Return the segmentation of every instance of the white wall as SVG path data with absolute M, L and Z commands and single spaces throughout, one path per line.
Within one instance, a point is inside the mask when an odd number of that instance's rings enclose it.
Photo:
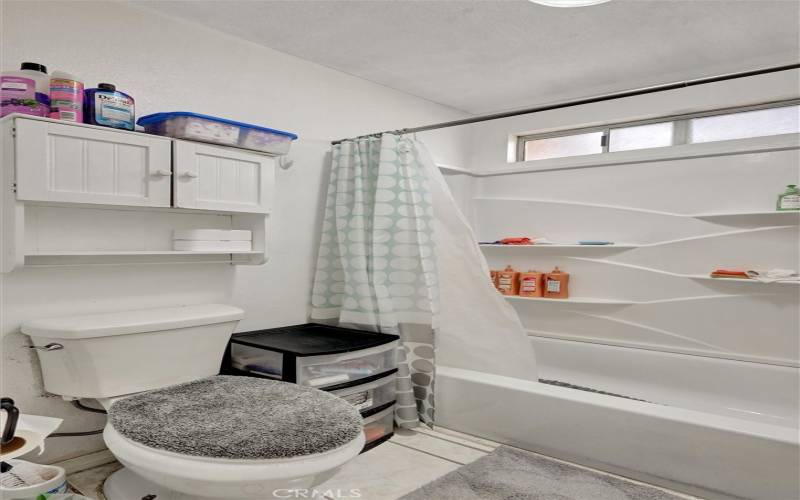
M 13 397 L 24 412 L 65 418 L 61 431 L 83 431 L 102 427 L 103 417 L 76 411 L 58 398 L 44 394 L 35 355 L 23 347 L 28 339 L 17 332 L 21 323 L 32 318 L 205 302 L 232 303 L 247 310 L 239 331 L 306 322 L 320 204 L 327 168 L 327 154 L 330 140 L 383 130 L 401 128 L 464 117 L 462 113 L 202 27 L 117 2 L 27 2 L 5 1 L 0 4 L 2 16 L 2 70 L 17 69 L 21 61 L 35 61 L 79 75 L 90 87 L 101 81 L 113 83 L 136 99 L 137 115 L 182 109 L 295 131 L 301 138 L 293 147 L 294 167 L 278 173 L 270 263 L 259 267 L 237 267 L 226 265 L 139 266 L 25 268 L 1 277 L 3 354 L 2 395 Z M 463 165 L 464 137 L 457 130 L 422 135 L 438 163 Z M 36 461 L 51 462 L 104 448 L 99 437 L 50 438 L 46 453 Z
M 705 275 L 717 266 L 749 269 L 800 268 L 798 216 L 735 217 L 724 219 L 694 218 L 691 214 L 727 212 L 774 211 L 777 196 L 789 184 L 800 183 L 800 134 L 751 140 L 520 163 L 508 163 L 508 144 L 515 134 L 535 133 L 800 97 L 799 72 L 790 71 L 474 124 L 470 166 L 475 174 L 471 207 L 479 240 L 493 240 L 508 236 L 546 237 L 556 241 L 572 242 L 582 239 L 599 239 L 647 245 L 627 251 L 598 248 L 507 248 L 485 249 L 492 268 L 511 264 L 520 269 L 548 270 L 557 265 L 571 273 L 572 297 L 616 300 L 632 304 L 581 304 L 514 301 L 515 306 L 531 335 L 796 367 L 800 361 L 798 286 L 696 280 L 684 275 Z M 707 152 L 700 157 L 678 157 L 679 151 Z M 611 158 L 626 159 L 617 164 Z M 550 362 L 541 357 L 541 366 Z

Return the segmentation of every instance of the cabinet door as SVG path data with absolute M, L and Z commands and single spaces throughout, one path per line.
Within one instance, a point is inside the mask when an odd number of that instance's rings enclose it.
M 23 200 L 117 205 L 170 207 L 171 171 L 170 140 L 138 133 L 104 130 L 98 128 L 19 118 L 15 120 L 15 159 L 17 190 L 17 198 Z
M 175 175 L 174 190 L 174 202 L 176 207 L 235 212 L 266 213 L 270 211 L 274 188 L 275 160 L 271 157 L 233 149 L 186 141 L 175 141 L 173 146 Z

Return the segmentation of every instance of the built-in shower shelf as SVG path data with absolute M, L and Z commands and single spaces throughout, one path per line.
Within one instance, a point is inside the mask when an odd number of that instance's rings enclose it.
M 470 170 L 463 167 L 441 164 L 435 164 L 444 174 L 462 174 L 471 175 L 472 173 Z
M 620 306 L 633 305 L 637 302 L 620 300 L 583 297 L 574 297 L 563 299 L 539 297 L 506 296 L 505 296 L 505 298 L 511 301 L 518 301 L 522 302 L 526 301 L 539 302 L 563 303 L 580 304 L 601 305 Z
M 621 244 L 599 245 L 562 244 L 516 245 L 494 244 L 478 244 L 482 248 L 509 248 L 531 250 L 538 251 L 548 249 L 579 249 L 589 251 L 596 251 L 621 249 L 629 249 L 641 247 L 641 245 L 629 243 L 623 243 Z
M 688 275 L 687 277 L 694 280 L 709 281 L 719 282 L 742 283 L 758 284 L 766 286 L 800 285 L 800 281 L 787 281 L 763 282 L 755 279 L 735 278 L 715 278 L 704 275 Z
M 775 224 L 779 225 L 800 224 L 800 211 L 771 211 L 735 212 L 705 213 L 690 215 L 694 218 L 714 222 L 735 222 L 745 220 L 751 220 L 761 224 Z

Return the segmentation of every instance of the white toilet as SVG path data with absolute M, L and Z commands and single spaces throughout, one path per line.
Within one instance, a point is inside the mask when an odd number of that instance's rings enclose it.
M 209 377 L 227 380 L 227 384 L 263 383 L 278 386 L 283 390 L 304 391 L 303 397 L 330 397 L 332 408 L 341 401 L 327 393 L 271 381 L 258 381 L 245 377 L 216 377 L 227 342 L 244 311 L 227 305 L 209 304 L 84 316 L 33 320 L 22 325 L 22 332 L 31 336 L 38 352 L 43 374 L 45 390 L 68 399 L 95 398 L 109 411 L 117 400 L 131 403 L 142 396 L 159 395 L 177 384 L 190 383 Z M 158 500 L 223 499 L 228 500 L 291 497 L 289 489 L 308 490 L 302 494 L 311 495 L 315 486 L 332 476 L 339 468 L 358 454 L 364 446 L 364 436 L 360 430 L 349 440 L 324 451 L 288 456 L 244 459 L 204 456 L 199 452 L 180 453 L 148 445 L 126 436 L 113 426 L 110 417 L 103 434 L 106 446 L 125 467 L 107 479 L 104 489 L 108 500 L 137 500 L 153 494 Z M 175 419 L 185 418 L 185 426 L 201 421 L 204 414 L 182 416 L 177 412 Z M 342 408 L 333 408 L 330 416 L 334 420 Z M 259 433 L 258 426 L 248 427 L 246 432 Z M 299 422 L 287 422 L 287 426 L 297 426 Z

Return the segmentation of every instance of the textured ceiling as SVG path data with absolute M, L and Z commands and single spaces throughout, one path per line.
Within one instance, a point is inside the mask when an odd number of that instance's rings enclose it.
M 523 0 L 477 1 L 335 1 L 288 0 L 281 1 L 159 1 L 132 2 L 153 10 L 201 24 L 405 92 L 472 113 L 499 111 L 605 92 L 800 61 L 800 0 L 618 0 L 592 7 L 564 9 L 546 7 Z

